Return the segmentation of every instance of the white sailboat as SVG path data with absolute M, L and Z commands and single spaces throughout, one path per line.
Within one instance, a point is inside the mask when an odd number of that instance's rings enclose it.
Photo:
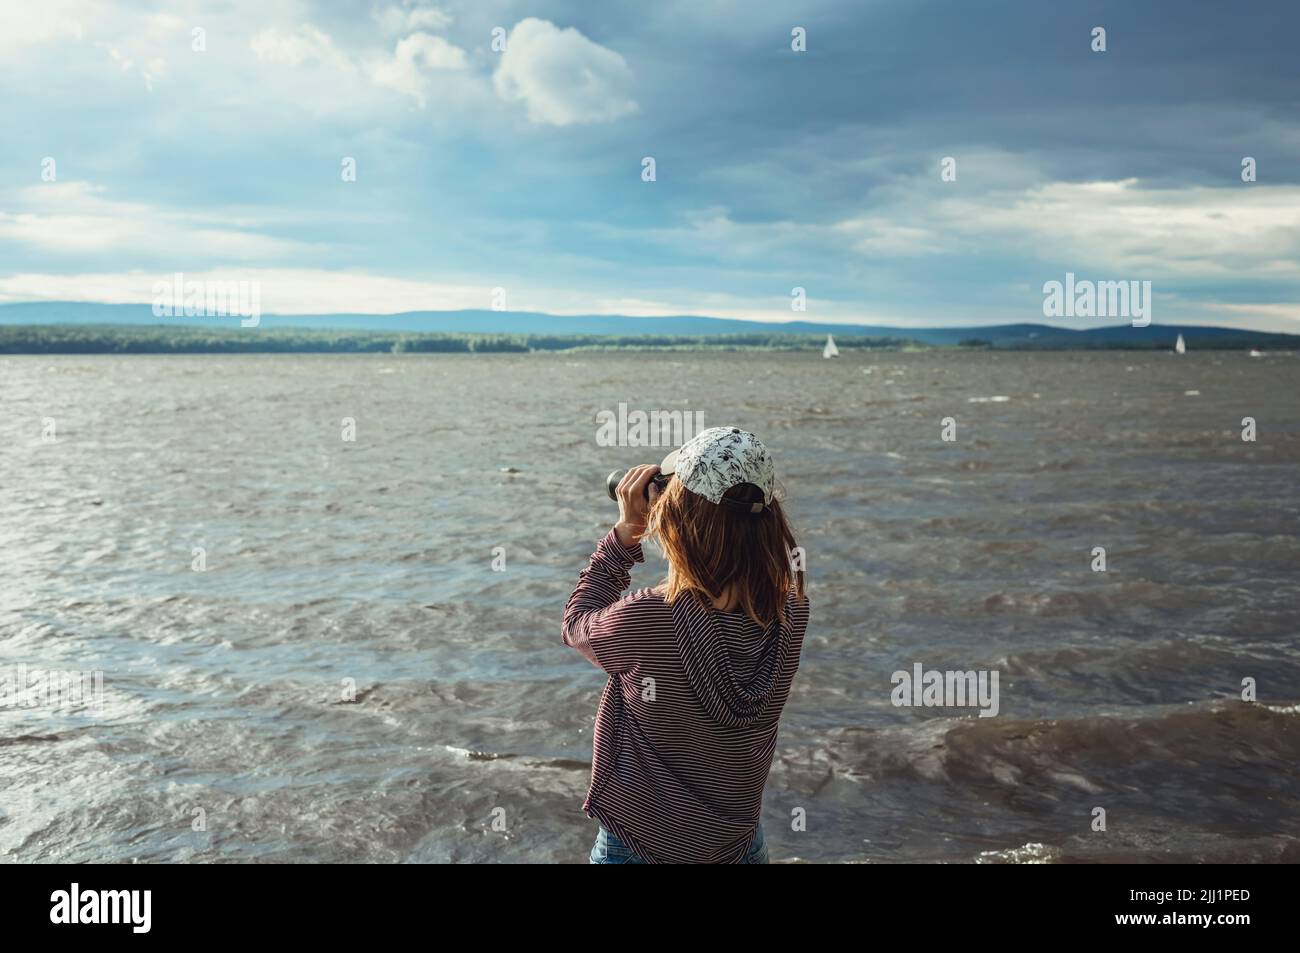
M 838 356 L 838 349 L 835 344 L 832 337 L 829 333 L 823 351 L 823 357 L 827 359 Z
M 1181 334 L 1178 334 L 1174 349 L 1176 354 L 1184 354 L 1186 350 L 1185 342 Z

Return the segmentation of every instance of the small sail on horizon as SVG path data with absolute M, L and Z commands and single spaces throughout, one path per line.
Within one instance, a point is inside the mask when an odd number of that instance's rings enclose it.
M 1186 350 L 1185 343 L 1182 335 L 1178 334 L 1174 349 L 1176 354 L 1184 354 Z
M 838 356 L 838 349 L 835 344 L 832 337 L 829 333 L 823 351 L 823 357 L 827 359 Z

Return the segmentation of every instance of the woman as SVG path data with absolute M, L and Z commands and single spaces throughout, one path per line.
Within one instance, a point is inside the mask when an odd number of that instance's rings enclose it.
M 760 822 L 763 792 L 775 748 L 779 719 L 796 671 L 809 612 L 801 573 L 790 564 L 795 542 L 775 493 L 775 473 L 769 454 L 754 435 L 735 428 L 711 428 L 670 454 L 660 466 L 644 465 L 630 469 L 618 485 L 619 521 L 597 546 L 566 607 L 562 639 L 610 675 L 596 714 L 591 784 L 582 808 L 601 825 L 591 856 L 592 863 L 767 863 L 767 851 Z M 632 564 L 643 561 L 641 540 L 656 540 L 668 559 L 668 575 L 661 585 L 627 594 Z

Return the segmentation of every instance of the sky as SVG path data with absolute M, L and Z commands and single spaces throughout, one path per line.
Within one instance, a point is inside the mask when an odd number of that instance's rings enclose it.
M 2 0 L 0 29 L 0 301 L 149 302 L 160 279 L 259 281 L 264 313 L 389 312 L 493 307 L 564 314 L 670 314 L 915 326 L 1042 322 L 1046 281 L 1151 281 L 1153 323 L 1200 323 L 1300 333 L 1300 5 L 1286 0 L 1098 2 L 877 0 L 584 2 L 575 0 L 406 2 Z M 1111 317 L 1050 319 L 1068 328 L 1123 323 Z M 806 311 L 792 311 L 793 288 L 804 288 Z M 1255 181 L 1243 181 L 1244 158 L 1254 159 Z

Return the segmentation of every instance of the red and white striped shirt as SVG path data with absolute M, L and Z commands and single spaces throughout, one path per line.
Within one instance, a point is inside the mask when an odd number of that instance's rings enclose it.
M 740 612 L 711 611 L 686 594 L 670 606 L 656 589 L 640 589 L 625 596 L 633 563 L 645 561 L 639 543 L 626 548 L 612 530 L 597 546 L 565 609 L 562 639 L 610 675 L 599 704 L 594 730 L 592 778 L 582 809 L 649 863 L 736 863 L 748 853 L 760 819 L 762 798 L 776 743 L 779 719 L 795 675 L 809 615 L 808 600 L 791 592 L 785 619 L 764 629 Z

